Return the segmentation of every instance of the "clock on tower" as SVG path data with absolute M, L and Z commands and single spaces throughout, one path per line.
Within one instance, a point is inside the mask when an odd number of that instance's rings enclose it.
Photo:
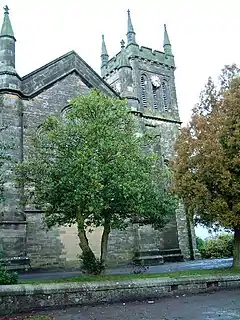
M 160 78 L 156 75 L 152 75 L 154 76 L 151 76 L 151 81 L 153 86 L 157 88 L 160 87 L 161 83 L 161 82 Z

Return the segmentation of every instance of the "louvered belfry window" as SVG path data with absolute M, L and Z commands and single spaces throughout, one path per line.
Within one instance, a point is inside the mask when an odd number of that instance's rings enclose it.
M 157 88 L 154 86 L 152 86 L 153 98 L 153 106 L 156 110 L 158 108 L 157 93 Z
M 167 86 L 166 82 L 162 82 L 162 94 L 164 106 L 164 110 L 167 111 L 168 111 L 168 93 Z
M 147 84 L 147 79 L 145 75 L 142 75 L 141 78 L 141 88 L 142 102 L 143 106 L 145 106 L 146 108 L 147 104 L 146 92 L 147 90 L 146 86 Z

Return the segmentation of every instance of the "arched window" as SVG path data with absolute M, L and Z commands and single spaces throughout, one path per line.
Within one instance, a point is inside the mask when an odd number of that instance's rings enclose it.
M 72 107 L 72 105 L 70 104 L 66 105 L 61 111 L 61 115 L 63 119 L 66 119 L 67 114 L 71 111 Z
M 164 107 L 164 111 L 168 111 L 168 95 L 167 84 L 164 80 L 164 82 L 162 82 L 162 94 Z
M 153 106 L 156 110 L 158 108 L 157 93 L 157 88 L 153 85 L 152 84 L 153 99 Z
M 147 79 L 145 75 L 142 75 L 141 78 L 141 88 L 142 102 L 143 106 L 145 106 L 146 108 L 147 104 L 146 92 L 147 90 L 146 86 L 147 84 Z

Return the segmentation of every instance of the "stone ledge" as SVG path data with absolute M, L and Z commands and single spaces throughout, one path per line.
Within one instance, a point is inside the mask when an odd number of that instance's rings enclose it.
M 171 278 L 155 278 L 120 281 L 91 282 L 81 283 L 69 283 L 47 284 L 29 285 L 25 284 L 16 285 L 0 286 L 0 315 L 4 315 L 14 313 L 25 312 L 33 310 L 39 310 L 47 308 L 56 308 L 61 307 L 91 305 L 103 303 L 110 303 L 124 301 L 130 301 L 148 299 L 155 299 L 168 296 L 186 294 L 199 293 L 232 288 L 240 287 L 240 276 L 211 276 L 205 277 L 201 276 L 191 277 L 182 277 L 177 279 Z
M 13 270 L 11 271 L 22 270 L 29 269 L 30 265 L 30 261 L 28 257 L 21 256 L 17 257 L 16 256 L 14 257 L 4 258 L 0 258 L 0 264 L 4 265 L 5 266 L 7 270 Z
M 11 225 L 16 225 L 27 224 L 27 221 L 9 221 L 5 220 L 7 221 L 1 220 L 0 223 L 0 225 L 6 224 Z

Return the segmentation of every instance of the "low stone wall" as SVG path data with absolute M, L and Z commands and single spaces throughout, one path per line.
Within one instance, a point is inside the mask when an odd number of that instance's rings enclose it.
M 166 296 L 206 292 L 211 291 L 228 288 L 233 288 L 240 287 L 240 276 L 214 276 L 204 277 L 201 276 L 197 277 L 182 277 L 178 279 L 167 278 L 141 279 L 122 281 L 89 282 L 87 283 L 61 283 L 57 284 L 23 285 L 0 286 L 0 315 L 8 315 L 13 313 L 17 313 L 48 308 L 53 308 L 72 306 L 92 305 L 102 303 L 110 303 L 122 301 L 126 302 L 130 301 L 148 299 L 156 299 Z

